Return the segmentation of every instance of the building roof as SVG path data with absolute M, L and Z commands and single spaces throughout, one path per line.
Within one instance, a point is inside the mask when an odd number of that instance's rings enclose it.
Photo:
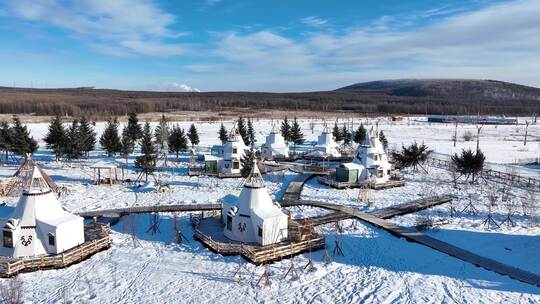
M 90 166 L 92 168 L 109 169 L 113 169 L 118 167 L 116 160 L 112 159 L 104 159 L 106 160 L 101 160 L 95 163 Z

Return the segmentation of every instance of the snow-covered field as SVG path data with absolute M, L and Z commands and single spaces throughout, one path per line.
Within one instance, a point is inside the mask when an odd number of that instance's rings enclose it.
M 407 242 L 366 224 L 350 220 L 341 222 L 344 232 L 339 234 L 333 224 L 317 228 L 327 236 L 328 248 L 331 256 L 337 239 L 346 256 L 334 256 L 331 263 L 325 265 L 322 251 L 313 253 L 316 270 L 311 273 L 301 269 L 308 262 L 309 254 L 304 254 L 293 259 L 300 272 L 300 281 L 284 277 L 292 261 L 288 259 L 269 265 L 271 286 L 255 286 L 265 267 L 245 264 L 245 275 L 240 281 L 234 275 L 239 265 L 238 257 L 223 257 L 211 252 L 193 239 L 188 213 L 179 214 L 182 230 L 189 242 L 173 244 L 173 219 L 171 214 L 161 216 L 160 234 L 148 234 L 148 215 L 126 217 L 113 227 L 113 247 L 83 262 L 63 270 L 52 270 L 19 275 L 24 284 L 24 299 L 30 303 L 197 303 L 490 303 L 540 303 L 540 289 L 482 269 L 420 245 Z M 370 206 L 358 201 L 358 189 L 344 190 L 330 189 L 311 180 L 302 192 L 302 198 L 339 203 L 368 211 L 375 210 L 425 196 L 450 193 L 457 196 L 452 205 L 458 211 L 450 218 L 450 205 L 444 205 L 391 220 L 402 225 L 414 226 L 419 219 L 429 218 L 442 224 L 426 232 L 434 237 L 463 247 L 474 252 L 540 275 L 540 214 L 537 208 L 524 217 L 521 197 L 527 198 L 531 193 L 523 189 L 511 189 L 516 207 L 499 200 L 492 210 L 495 220 L 500 224 L 511 208 L 515 225 L 486 230 L 482 224 L 487 214 L 489 201 L 486 197 L 504 186 L 491 182 L 481 186 L 462 183 L 459 189 L 454 189 L 447 171 L 428 167 L 428 173 L 405 171 L 406 187 L 370 192 Z M 186 176 L 187 157 L 183 155 L 178 165 L 159 176 L 173 185 L 171 191 L 165 193 L 145 192 L 130 186 L 95 186 L 90 184 L 91 172 L 87 165 L 104 157 L 99 152 L 93 153 L 90 160 L 71 166 L 51 162 L 49 152 L 41 150 L 35 157 L 51 177 L 69 189 L 69 194 L 61 197 L 61 203 L 69 210 L 78 211 L 141 205 L 215 202 L 229 193 L 239 194 L 242 183 L 240 179 L 190 178 Z M 480 144 L 490 162 L 502 164 L 540 156 L 540 125 L 531 125 L 529 129 L 530 143 L 524 148 L 522 141 L 524 126 L 487 126 L 482 130 Z M 476 143 L 460 141 L 455 149 L 451 140 L 453 126 L 408 122 L 394 123 L 381 119 L 378 127 L 386 133 L 391 145 L 399 146 L 414 140 L 423 141 L 440 154 L 450 154 L 464 147 L 475 147 Z M 294 177 L 293 173 L 277 173 L 264 176 L 271 195 L 279 198 L 286 183 Z M 216 144 L 219 123 L 198 123 L 202 146 Z M 271 128 L 271 121 L 256 121 L 258 143 L 264 142 L 264 136 Z M 304 207 L 293 207 L 293 216 L 308 216 L 323 213 L 327 211 Z M 320 121 L 311 132 L 308 120 L 302 120 L 307 140 L 315 140 L 322 127 Z M 33 136 L 39 140 L 46 132 L 46 124 L 29 125 Z M 478 201 L 476 216 L 464 210 L 471 197 Z M 16 170 L 15 166 L 0 167 L 0 177 L 8 177 Z M 138 242 L 134 242 L 130 234 L 130 225 L 136 225 Z M 0 201 L 10 206 L 18 199 L 1 197 Z M 460 126 L 458 134 L 467 129 L 476 132 L 475 126 Z M 99 133 L 104 125 L 98 122 L 96 129 Z M 534 168 L 527 173 L 540 175 Z M 132 180 L 136 173 L 130 172 Z

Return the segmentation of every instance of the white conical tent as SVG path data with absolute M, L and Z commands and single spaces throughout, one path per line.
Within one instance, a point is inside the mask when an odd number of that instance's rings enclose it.
M 266 245 L 282 241 L 287 238 L 288 217 L 281 210 L 280 206 L 272 201 L 258 168 L 255 161 L 252 170 L 250 174 L 246 180 L 242 190 L 236 202 L 223 202 L 223 212 L 225 224 L 224 233 L 226 237 L 232 240 L 245 243 L 257 243 L 262 245 Z
M 262 156 L 267 158 L 276 157 L 288 157 L 289 149 L 279 129 L 274 125 L 270 134 L 266 137 L 266 141 L 262 148 Z
M 2 225 L 3 234 L 2 245 L 0 249 L 0 254 L 5 256 L 20 257 L 30 257 L 49 254 L 57 254 L 84 243 L 84 225 L 83 218 L 72 214 L 64 210 L 51 190 L 38 167 L 34 166 L 27 186 L 22 193 L 15 209 L 6 223 Z
M 378 137 L 378 133 L 371 129 L 366 135 L 362 143 L 358 148 L 353 163 L 361 165 L 365 168 L 363 172 L 359 173 L 358 180 L 372 180 L 378 183 L 382 183 L 387 182 L 390 178 L 391 165 L 389 161 L 383 146 Z
M 341 156 L 339 149 L 339 145 L 334 141 L 332 132 L 330 130 L 327 126 L 325 126 L 322 133 L 318 138 L 318 142 L 314 149 L 314 153 L 310 153 L 316 156 L 316 152 L 321 152 L 325 157 L 329 156 L 333 157 L 337 157 Z

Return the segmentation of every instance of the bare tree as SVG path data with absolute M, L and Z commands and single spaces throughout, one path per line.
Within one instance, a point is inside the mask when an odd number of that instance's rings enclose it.
M 528 145 L 527 144 L 528 128 L 530 123 L 529 121 L 525 121 L 526 126 L 525 129 L 524 142 L 524 146 Z

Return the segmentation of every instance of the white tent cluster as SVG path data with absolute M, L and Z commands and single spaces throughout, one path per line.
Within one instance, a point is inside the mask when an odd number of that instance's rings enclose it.
M 352 163 L 345 163 L 340 165 L 350 171 L 357 170 L 357 180 L 354 182 L 368 181 L 372 181 L 376 183 L 385 183 L 390 179 L 391 165 L 388 160 L 388 158 L 383 146 L 378 137 L 378 133 L 372 129 L 366 133 L 366 136 L 361 145 L 359 145 Z
M 2 229 L 2 245 L 0 249 L 0 255 L 17 258 L 22 257 L 32 257 L 44 255 L 57 254 L 84 243 L 84 225 L 83 218 L 69 213 L 62 208 L 51 188 L 43 171 L 34 165 L 27 182 L 15 209 L 7 220 L 1 223 Z
M 265 158 L 283 157 L 287 157 L 289 153 L 289 149 L 279 129 L 274 125 L 270 134 L 266 138 L 266 142 L 262 146 L 261 155 Z
M 282 212 L 281 207 L 275 202 L 273 202 L 264 183 L 256 162 L 254 162 L 252 171 L 246 180 L 239 197 L 235 197 L 229 201 L 224 201 L 222 208 L 222 219 L 225 225 L 224 231 L 224 235 L 231 240 L 244 243 L 253 243 L 263 245 L 273 244 L 287 239 L 288 216 Z
M 321 135 L 319 135 L 317 144 L 315 145 L 314 150 L 307 154 L 310 156 L 335 157 L 340 157 L 341 153 L 339 149 L 339 145 L 335 141 L 332 133 L 329 128 L 325 126 Z

